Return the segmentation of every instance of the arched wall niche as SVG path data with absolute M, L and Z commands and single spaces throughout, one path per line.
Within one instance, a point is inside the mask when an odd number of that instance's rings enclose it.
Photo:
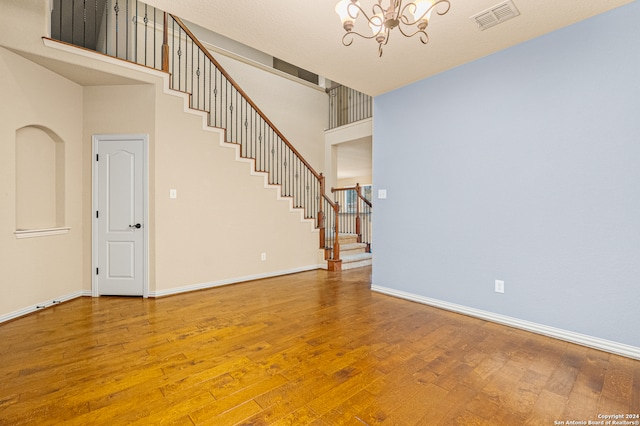
M 16 232 L 61 228 L 65 227 L 65 146 L 63 140 L 53 131 L 46 127 L 38 125 L 28 125 L 17 130 L 15 139 L 16 201 Z

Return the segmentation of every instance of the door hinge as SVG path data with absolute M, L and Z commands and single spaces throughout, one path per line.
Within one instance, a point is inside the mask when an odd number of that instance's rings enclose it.
M 99 268 L 96 268 L 96 275 L 100 274 L 99 273 Z
M 99 161 L 99 154 L 96 154 L 96 161 Z
M 99 218 L 99 211 L 96 211 L 96 218 Z

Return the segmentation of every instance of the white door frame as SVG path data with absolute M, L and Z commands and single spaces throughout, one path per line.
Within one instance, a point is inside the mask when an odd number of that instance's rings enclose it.
M 92 297 L 99 297 L 98 281 L 96 271 L 98 263 L 98 230 L 97 228 L 98 220 L 95 213 L 98 205 L 98 170 L 96 158 L 98 151 L 98 141 L 141 140 L 143 143 L 143 193 L 143 208 L 144 226 L 142 227 L 143 235 L 143 298 L 149 298 L 149 284 L 148 280 L 149 274 L 148 250 L 149 244 L 149 207 L 149 194 L 148 139 L 148 134 L 94 134 L 92 138 L 92 218 L 92 266 L 91 270 L 92 282 Z

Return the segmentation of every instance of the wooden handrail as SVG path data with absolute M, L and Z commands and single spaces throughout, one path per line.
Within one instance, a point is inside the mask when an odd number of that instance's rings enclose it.
M 332 193 L 342 191 L 355 190 L 358 195 L 358 197 L 370 207 L 372 207 L 372 202 L 367 199 L 361 195 L 359 188 L 361 188 L 358 183 L 356 186 L 352 187 L 344 187 L 338 188 L 332 187 L 331 190 Z
M 220 72 L 243 97 L 247 102 L 260 116 L 287 146 L 309 170 L 319 181 L 320 179 L 320 175 L 304 158 L 293 146 L 279 130 L 266 116 L 246 93 L 240 87 L 227 72 L 204 46 L 186 26 L 181 19 L 173 15 L 170 15 L 174 20 L 189 37 L 193 42 L 217 68 Z M 165 31 L 168 31 L 167 27 L 165 25 Z

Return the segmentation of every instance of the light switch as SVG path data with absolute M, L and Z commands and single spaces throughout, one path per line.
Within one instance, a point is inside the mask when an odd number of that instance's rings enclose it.
M 172 199 L 176 199 L 177 197 L 177 190 L 175 189 L 170 189 L 170 198 Z
M 378 199 L 386 199 L 387 197 L 387 190 L 385 189 L 379 189 L 378 192 Z

